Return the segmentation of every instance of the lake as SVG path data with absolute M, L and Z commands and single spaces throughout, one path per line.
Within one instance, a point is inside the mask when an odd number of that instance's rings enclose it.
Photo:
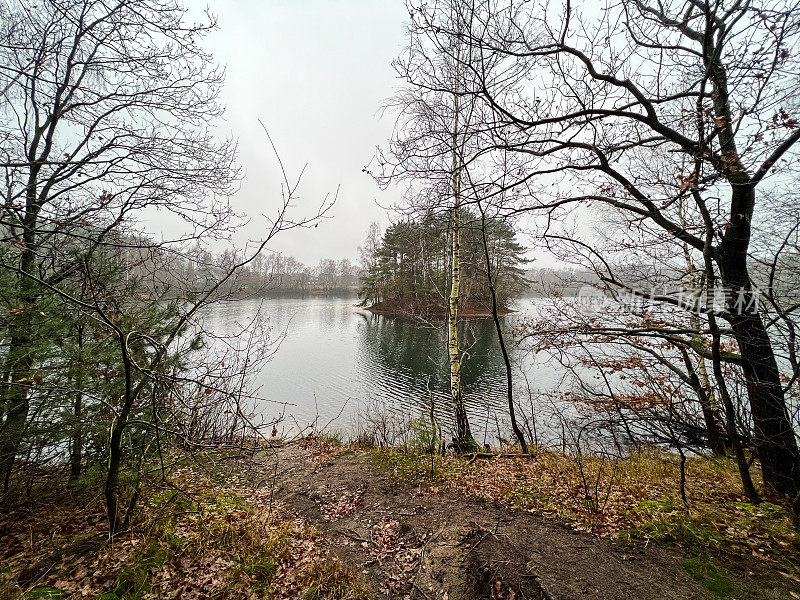
M 283 413 L 283 434 L 290 434 L 313 424 L 352 437 L 365 427 L 365 420 L 376 419 L 406 420 L 429 414 L 432 401 L 437 415 L 447 430 L 450 423 L 449 394 L 449 367 L 446 350 L 446 326 L 428 326 L 411 320 L 375 315 L 357 306 L 354 298 L 308 297 L 240 300 L 212 306 L 206 315 L 205 326 L 215 333 L 230 334 L 249 322 L 259 309 L 268 317 L 273 337 L 286 333 L 276 353 L 255 377 L 261 400 L 256 408 L 267 420 Z M 467 351 L 467 359 L 462 368 L 462 387 L 474 437 L 480 443 L 496 444 L 498 435 L 510 438 L 506 394 L 505 370 L 491 319 L 477 319 L 462 322 L 461 344 Z M 554 389 L 561 375 L 553 367 L 521 353 L 512 343 L 511 353 L 515 366 L 516 397 L 520 412 L 530 416 L 531 406 L 528 391 Z M 504 328 L 509 329 L 519 319 L 535 312 L 537 300 L 523 300 L 515 308 L 519 311 L 504 318 Z M 531 437 L 545 435 L 548 425 L 539 419 L 537 432 L 530 426 Z

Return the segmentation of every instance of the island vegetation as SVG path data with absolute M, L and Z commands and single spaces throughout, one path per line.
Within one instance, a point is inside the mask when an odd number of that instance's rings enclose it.
M 407 220 L 390 225 L 379 239 L 373 226 L 365 243 L 360 247 L 364 272 L 359 296 L 370 311 L 384 315 L 417 317 L 422 319 L 445 318 L 448 313 L 449 282 L 451 266 L 450 240 L 452 233 L 449 216 L 445 214 L 431 214 L 416 220 Z M 504 220 L 496 219 L 485 224 L 490 258 L 490 269 L 497 281 L 496 291 L 499 314 L 507 314 L 513 301 L 521 296 L 529 285 L 525 275 L 525 249 L 517 240 L 511 225 Z M 491 301 L 480 221 L 466 211 L 462 215 L 462 232 L 460 252 L 461 277 L 459 305 L 461 318 L 491 316 Z

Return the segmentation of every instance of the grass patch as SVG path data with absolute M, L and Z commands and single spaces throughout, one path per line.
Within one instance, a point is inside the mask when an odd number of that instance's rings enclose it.
M 789 513 L 784 507 L 766 502 L 758 505 L 749 504 L 743 496 L 735 464 L 730 459 L 691 457 L 686 464 L 688 510 L 679 495 L 680 470 L 678 457 L 666 452 L 652 451 L 637 452 L 627 458 L 609 460 L 594 456 L 575 457 L 541 449 L 533 449 L 534 459 L 511 457 L 472 461 L 464 457 L 436 457 L 433 473 L 429 455 L 393 450 L 372 450 L 367 452 L 373 467 L 394 477 L 415 483 L 443 485 L 475 495 L 559 518 L 577 529 L 629 539 L 640 538 L 669 540 L 687 547 L 701 547 L 714 551 L 732 542 L 741 545 L 746 553 L 763 548 L 778 550 L 795 548 L 797 544 Z M 753 476 L 758 481 L 757 469 L 753 469 Z
M 658 518 L 653 518 L 641 525 L 620 531 L 617 535 L 623 539 L 648 539 L 674 542 L 684 547 L 690 547 L 697 546 L 705 548 L 718 548 L 725 539 L 716 529 L 697 522 L 688 515 L 684 514 L 668 514 Z
M 16 583 L 13 577 L 3 569 L 0 573 L 0 598 L 7 600 L 25 600 L 25 595 L 21 588 Z
M 692 552 L 683 559 L 682 565 L 687 572 L 697 581 L 716 597 L 724 599 L 731 598 L 734 591 L 734 587 L 732 581 L 725 575 L 723 567 L 716 560 L 701 552 Z
M 163 567 L 170 559 L 173 553 L 157 544 L 151 544 L 137 557 L 132 565 L 125 567 L 120 571 L 112 588 L 108 591 L 99 595 L 97 600 L 139 600 L 153 591 L 153 587 L 150 581 L 151 575 L 154 571 Z
M 183 511 L 189 512 L 198 510 L 198 503 L 181 491 L 174 489 L 168 489 L 163 491 L 155 493 L 149 499 L 148 504 L 157 509 L 163 510 L 171 505 L 174 507 L 172 512 Z
M 442 457 L 437 454 L 433 456 L 417 452 L 383 448 L 374 450 L 369 453 L 371 463 L 374 468 L 388 474 L 397 479 L 411 483 L 446 484 L 455 480 L 459 473 L 461 466 L 457 459 L 449 457 Z
M 306 600 L 365 600 L 372 597 L 369 589 L 362 582 L 354 570 L 337 559 L 329 557 L 312 563 L 305 576 L 305 581 L 308 587 L 302 598 Z
M 244 510 L 248 508 L 247 502 L 239 495 L 233 492 L 224 492 L 218 496 L 216 500 L 216 507 L 224 511 L 227 509 L 234 508 Z
M 243 567 L 243 571 L 258 582 L 268 584 L 276 574 L 277 570 L 277 566 L 272 557 L 267 554 L 262 556 L 257 556 L 249 560 Z

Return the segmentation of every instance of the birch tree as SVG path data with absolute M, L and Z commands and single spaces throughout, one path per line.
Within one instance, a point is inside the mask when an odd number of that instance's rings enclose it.
M 450 371 L 450 395 L 455 425 L 453 445 L 457 452 L 466 452 L 478 448 L 471 432 L 461 389 L 461 369 L 464 358 L 458 337 L 459 304 L 461 300 L 461 258 L 462 214 L 465 204 L 462 197 L 465 146 L 470 144 L 469 125 L 475 117 L 472 103 L 464 100 L 461 62 L 470 63 L 469 58 L 461 54 L 467 49 L 456 39 L 446 48 L 432 52 L 424 36 L 418 36 L 413 25 L 409 27 L 409 44 L 402 56 L 393 63 L 395 68 L 408 87 L 389 103 L 401 115 L 387 154 L 379 151 L 377 159 L 379 170 L 373 174 L 382 186 L 400 180 L 409 182 L 404 205 L 398 209 L 409 214 L 424 214 L 448 213 L 450 220 L 450 277 L 447 291 L 442 291 L 447 300 L 447 349 Z M 460 14 L 455 10 L 447 13 L 453 28 L 460 29 Z
M 461 372 L 462 354 L 459 347 L 458 322 L 461 276 L 461 182 L 463 165 L 461 160 L 462 150 L 460 146 L 459 118 L 460 110 L 458 93 L 453 94 L 454 116 L 452 142 L 452 170 L 451 247 L 450 257 L 451 267 L 450 293 L 448 299 L 448 353 L 450 369 L 450 396 L 454 413 L 456 428 L 453 444 L 458 452 L 465 452 L 477 449 L 477 445 L 472 436 L 462 394 L 461 383 Z

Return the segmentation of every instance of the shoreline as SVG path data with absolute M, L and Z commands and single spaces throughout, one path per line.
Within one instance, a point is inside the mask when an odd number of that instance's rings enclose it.
M 431 319 L 446 320 L 449 312 L 447 308 L 427 305 L 403 304 L 393 301 L 383 301 L 362 308 L 374 314 L 390 317 Z M 459 318 L 466 319 L 493 318 L 491 310 L 478 303 L 469 303 L 459 307 Z M 517 311 L 504 307 L 498 310 L 498 317 L 504 317 Z

